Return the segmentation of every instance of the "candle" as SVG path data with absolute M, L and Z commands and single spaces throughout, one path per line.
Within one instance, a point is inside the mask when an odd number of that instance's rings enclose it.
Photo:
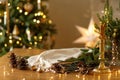
M 38 9 L 41 9 L 40 3 L 41 5 L 41 0 L 37 0 L 38 5 Z
M 4 25 L 6 25 L 6 22 L 7 16 L 6 12 L 4 12 Z

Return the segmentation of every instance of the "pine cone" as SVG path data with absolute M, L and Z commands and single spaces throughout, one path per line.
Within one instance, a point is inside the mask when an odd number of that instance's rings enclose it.
M 13 53 L 11 53 L 9 59 L 10 57 L 10 63 L 13 68 L 16 68 L 17 66 L 17 62 L 16 55 Z
M 25 58 L 21 58 L 18 62 L 17 64 L 17 68 L 21 70 L 25 70 L 28 69 L 28 63 L 26 59 Z

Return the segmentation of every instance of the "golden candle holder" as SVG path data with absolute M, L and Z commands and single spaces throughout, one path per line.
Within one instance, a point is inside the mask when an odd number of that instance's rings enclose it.
M 104 57 L 105 49 L 105 24 L 102 24 L 100 28 L 100 40 L 99 51 L 100 53 L 99 58 L 100 62 L 98 68 L 94 69 L 93 68 L 93 72 L 100 73 L 104 73 L 111 72 L 109 68 L 105 66 L 105 55 Z

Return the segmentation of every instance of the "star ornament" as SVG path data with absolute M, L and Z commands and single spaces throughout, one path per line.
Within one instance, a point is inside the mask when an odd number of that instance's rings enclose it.
M 84 43 L 86 47 L 94 47 L 98 41 L 99 39 L 99 37 L 98 39 L 99 35 L 96 31 L 95 33 L 95 28 L 93 19 L 91 17 L 90 23 L 88 29 L 84 28 L 85 27 L 81 27 L 77 25 L 75 26 L 79 32 L 80 32 L 82 36 L 75 40 L 74 43 Z

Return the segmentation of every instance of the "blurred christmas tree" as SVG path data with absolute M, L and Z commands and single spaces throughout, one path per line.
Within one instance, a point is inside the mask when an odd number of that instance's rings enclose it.
M 55 26 L 52 22 L 48 15 L 48 0 L 10 0 L 6 1 L 4 0 L 0 0 L 1 1 L 0 8 L 0 53 L 3 54 L 9 51 L 14 48 L 41 48 L 48 49 L 53 48 L 54 44 L 54 35 L 56 32 Z

